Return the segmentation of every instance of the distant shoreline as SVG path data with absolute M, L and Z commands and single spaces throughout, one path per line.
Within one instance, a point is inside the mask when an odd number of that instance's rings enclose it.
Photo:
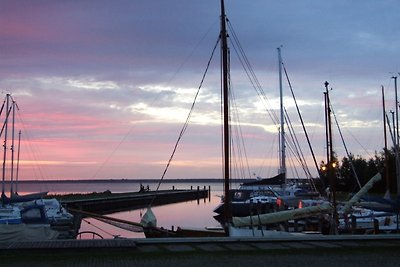
M 82 179 L 77 180 L 69 179 L 64 179 L 62 180 L 19 180 L 18 183 L 21 184 L 30 184 L 35 183 L 33 184 L 46 183 L 61 183 L 59 184 L 66 183 L 157 183 L 161 181 L 158 179 L 92 179 L 88 180 Z M 202 183 L 206 182 L 213 183 L 222 183 L 223 179 L 221 178 L 218 179 L 214 178 L 190 178 L 186 179 L 166 179 L 162 180 L 162 183 L 197 183 L 202 182 Z M 254 179 L 232 179 L 232 182 L 242 182 Z M 10 181 L 6 181 L 6 183 L 10 183 Z
M 21 184 L 32 184 L 51 183 L 55 183 L 59 184 L 66 183 L 158 183 L 161 181 L 158 179 L 137 179 L 131 178 L 133 179 L 86 179 L 88 180 L 82 179 L 76 179 L 78 180 L 71 179 L 49 180 L 19 180 L 18 183 Z M 182 179 L 165 179 L 160 183 L 222 183 L 224 178 L 184 178 Z M 231 179 L 230 181 L 233 183 L 241 183 L 249 181 L 255 181 L 256 179 L 253 178 L 249 179 Z M 10 181 L 4 181 L 9 185 Z

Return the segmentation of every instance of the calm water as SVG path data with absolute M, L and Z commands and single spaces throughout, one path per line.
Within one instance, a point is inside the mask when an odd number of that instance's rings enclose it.
M 197 228 L 208 226 L 219 226 L 219 223 L 212 217 L 216 214 L 212 211 L 220 202 L 220 197 L 222 194 L 222 184 L 215 182 L 180 182 L 178 183 L 163 183 L 159 189 L 171 189 L 173 185 L 177 189 L 186 189 L 201 187 L 211 187 L 211 198 L 206 200 L 194 201 L 172 204 L 157 207 L 153 207 L 152 209 L 157 218 L 157 225 L 167 228 L 175 227 L 179 226 Z M 19 188 L 20 194 L 35 192 L 42 192 L 47 191 L 51 194 L 76 193 L 101 192 L 108 190 L 114 193 L 123 192 L 133 192 L 138 191 L 140 187 L 140 183 L 136 182 L 115 182 L 109 183 L 105 182 L 93 183 L 76 183 L 72 182 L 64 183 L 57 183 L 45 182 L 47 183 L 27 184 L 20 183 Z M 92 231 L 97 233 L 106 238 L 112 238 L 116 236 L 125 237 L 144 237 L 143 233 L 135 233 L 112 226 L 94 219 L 83 219 L 80 231 Z M 143 209 L 116 213 L 107 215 L 113 217 L 129 221 L 140 222 L 141 216 L 147 210 Z M 151 182 L 143 184 L 145 188 L 148 184 L 151 190 L 155 190 L 158 183 Z

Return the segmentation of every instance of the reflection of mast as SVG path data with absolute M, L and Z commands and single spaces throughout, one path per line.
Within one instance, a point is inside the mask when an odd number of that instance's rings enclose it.
M 227 42 L 226 19 L 224 4 L 225 1 L 221 0 L 221 31 L 220 35 L 221 41 L 222 65 L 222 75 L 223 73 L 222 81 L 223 103 L 223 117 L 224 125 L 223 129 L 224 133 L 223 137 L 224 139 L 224 195 L 225 198 L 224 200 L 225 206 L 224 204 L 225 223 L 228 224 L 231 220 L 231 216 L 230 197 L 229 193 L 230 165 L 230 149 L 229 126 L 229 103 L 228 72 L 229 68 L 228 63 L 228 46 Z
M 334 170 L 334 160 L 333 153 L 332 138 L 331 115 L 330 101 L 329 96 L 329 92 L 328 87 L 329 83 L 327 81 L 324 83 L 326 91 L 324 92 L 325 98 L 325 115 L 327 146 L 327 167 L 326 165 L 328 176 L 328 181 L 329 181 L 333 206 L 333 213 L 331 225 L 331 233 L 336 234 L 337 219 L 336 196 L 336 184 Z

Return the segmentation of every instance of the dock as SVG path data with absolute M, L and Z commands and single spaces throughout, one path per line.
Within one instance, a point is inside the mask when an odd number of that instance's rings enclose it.
M 280 238 L 185 238 L 163 239 L 113 239 L 91 240 L 67 240 L 0 243 L 0 259 L 3 266 L 106 266 L 110 267 L 117 266 L 190 266 L 194 267 L 215 266 L 303 266 L 311 267 L 316 266 L 361 266 L 365 267 L 380 266 L 399 266 L 398 257 L 400 250 L 400 235 L 395 234 L 383 235 L 309 236 L 294 239 Z
M 185 190 L 170 190 L 152 191 L 136 192 L 118 193 L 104 192 L 100 194 L 91 194 L 75 196 L 61 196 L 57 197 L 65 208 L 71 208 L 77 210 L 81 210 L 102 215 L 118 212 L 137 209 L 146 208 L 151 204 L 153 206 L 157 206 L 175 203 L 195 200 L 199 201 L 209 199 L 210 194 L 209 193 L 210 190 L 205 188 L 201 189 L 198 186 L 197 189 Z

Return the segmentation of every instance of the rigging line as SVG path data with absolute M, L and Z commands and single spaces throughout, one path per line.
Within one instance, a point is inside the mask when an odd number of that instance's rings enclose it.
M 236 132 L 237 146 L 239 150 L 239 153 L 243 151 L 244 157 L 246 164 L 242 164 L 243 168 L 243 172 L 244 170 L 244 166 L 246 166 L 250 178 L 251 174 L 249 166 L 246 148 L 245 143 L 244 145 L 243 133 L 241 125 L 240 120 L 237 103 L 235 102 L 236 98 L 234 92 L 234 90 L 232 90 L 232 86 L 230 86 L 230 92 L 232 105 L 234 112 L 235 110 L 234 114 L 237 123 L 235 125 Z M 240 153 L 241 157 L 242 153 Z M 244 177 L 244 172 L 243 175 Z
M 237 45 L 237 49 L 233 42 L 232 44 L 243 67 L 246 71 L 246 72 L 249 77 L 249 78 L 258 94 L 262 96 L 262 99 L 267 103 L 266 107 L 271 106 L 267 97 L 258 79 L 242 46 L 240 43 L 236 33 L 231 23 L 228 20 L 228 25 L 230 30 L 232 33 L 233 39 L 236 43 Z M 273 111 L 271 116 L 271 113 L 270 116 L 274 121 L 274 123 L 278 125 L 278 120 L 279 122 L 278 116 Z M 248 74 L 247 70 L 249 71 L 251 75 Z M 245 64 L 242 64 L 244 60 Z M 241 52 L 239 53 L 238 54 L 238 50 Z M 239 54 L 242 56 L 240 58 Z M 255 82 L 256 86 L 254 86 Z M 270 112 L 269 110 L 266 111 Z M 253 82 L 254 79 L 254 83 Z
M 373 157 L 372 156 L 368 151 L 366 147 L 362 144 L 360 142 L 348 129 L 346 129 L 348 134 L 350 134 L 360 147 L 367 153 L 369 157 Z
M 206 67 L 206 69 L 202 77 L 201 81 L 190 109 L 189 113 L 183 126 L 176 142 L 172 153 L 165 168 L 160 180 L 159 181 L 156 190 L 157 191 L 159 190 L 162 180 L 163 180 L 172 161 L 176 151 L 179 143 L 185 132 L 187 128 L 194 109 L 195 104 L 201 88 L 205 79 L 207 73 L 212 60 L 216 49 L 219 43 L 220 39 L 221 38 L 218 38 L 210 57 Z M 154 196 L 151 201 L 149 206 L 151 206 L 155 198 L 155 196 Z
M 111 236 L 115 237 L 117 235 L 114 235 L 107 231 L 97 226 L 91 222 L 85 219 L 81 219 L 84 221 L 88 224 L 101 231 Z
M 230 21 L 228 21 L 228 25 L 231 32 L 233 36 L 234 41 L 235 41 L 245 63 L 245 64 L 250 72 L 253 79 L 257 86 L 260 90 L 261 92 L 263 91 L 261 86 L 254 71 L 251 66 L 250 61 L 249 61 L 243 48 L 240 43 L 236 33 Z
M 249 70 L 244 63 L 242 58 L 245 56 L 240 56 L 236 47 L 232 42 L 232 47 L 233 47 L 244 70 L 248 78 L 254 89 L 260 98 L 260 99 L 265 101 L 264 105 L 268 114 L 276 126 L 277 125 L 279 120 L 276 113 L 269 109 L 268 106 L 271 106 L 265 94 L 262 90 L 260 85 L 259 84 L 255 84 L 254 81 L 255 78 L 252 78 L 251 72 L 249 72 Z
M 174 80 L 177 75 L 186 64 L 193 55 L 194 53 L 200 45 L 210 32 L 213 27 L 214 27 L 215 23 L 215 22 L 211 24 L 209 28 L 206 32 L 200 39 L 199 41 L 192 50 L 182 63 L 180 65 L 178 68 L 168 81 L 167 84 L 170 84 L 172 80 Z
M 388 124 L 389 130 L 389 131 L 391 138 L 391 139 L 394 144 L 394 136 L 390 125 L 390 121 L 387 113 L 384 115 L 386 115 L 386 119 Z
M 259 175 L 257 176 L 262 176 L 260 175 L 265 167 L 267 159 L 267 158 L 271 158 L 271 155 L 268 156 L 265 154 L 259 168 L 258 168 L 257 172 Z M 270 147 L 269 149 L 265 149 L 264 151 L 273 151 L 276 146 L 276 140 L 278 136 L 279 135 L 273 135 L 272 140 L 270 143 L 269 141 Z M 267 176 L 271 176 L 271 171 L 269 167 L 268 171 Z M 267 143 L 266 141 L 265 143 Z
M 28 146 L 28 150 L 33 158 L 34 164 L 36 168 L 32 168 L 34 173 L 35 173 L 35 177 L 40 177 L 40 179 L 44 180 L 46 176 L 47 178 L 51 177 L 47 174 L 43 174 L 43 170 L 38 163 L 39 161 L 34 149 L 32 146 L 33 142 L 28 130 L 27 130 L 25 121 L 24 120 L 21 113 L 20 109 L 17 109 L 17 115 L 18 119 L 20 122 L 24 131 L 24 136 L 26 136 L 26 138 Z
M 355 170 L 354 166 L 350 158 L 349 152 L 346 144 L 340 127 L 338 122 L 336 114 L 334 111 L 332 104 L 330 104 L 330 106 L 333 116 L 335 120 L 338 131 L 342 142 L 346 152 L 347 156 L 349 159 L 350 164 L 353 174 L 355 177 L 358 185 L 361 190 L 361 186 L 362 187 L 357 174 Z
M 8 119 L 9 121 L 9 116 L 11 112 L 12 108 L 11 106 L 8 111 L 7 110 L 5 120 L 2 127 L 2 128 L 0 132 L 0 136 L 2 136 L 4 130 L 7 124 Z
M 288 74 L 285 66 L 283 62 L 282 61 L 282 66 L 288 83 L 291 93 L 295 103 L 296 109 L 300 119 L 302 127 L 306 137 L 309 148 L 311 152 L 312 157 L 314 162 L 315 167 L 320 177 L 321 177 L 320 169 L 319 169 L 317 161 L 309 138 L 307 130 L 306 130 L 304 122 L 295 96 L 294 93 Z
M 300 146 L 300 143 L 294 130 L 293 125 L 288 114 L 286 109 L 284 109 L 286 117 L 285 115 L 286 124 L 288 125 L 292 140 L 295 151 L 299 161 L 304 171 L 306 176 L 311 177 L 311 173 L 310 172 L 302 150 Z
M 292 166 L 291 170 L 294 174 L 294 176 L 300 177 L 299 173 L 296 167 L 295 168 L 295 164 L 293 158 L 289 158 L 289 162 L 290 164 L 288 165 Z
M 290 127 L 288 127 L 288 129 L 289 137 L 292 139 L 288 140 L 288 138 L 286 144 L 287 147 L 292 153 L 298 163 L 301 165 L 304 171 L 304 165 L 299 152 L 296 144 L 294 140 L 294 136 L 293 129 Z M 287 126 L 289 126 L 288 124 Z
M 294 157 L 298 163 L 302 168 L 306 176 L 307 176 L 307 173 L 305 167 L 298 150 L 295 143 L 293 141 L 293 130 L 288 127 L 288 131 L 292 139 L 286 143 L 287 147 L 289 150 L 294 156 Z M 291 161 L 294 162 L 293 158 L 290 158 Z M 299 178 L 300 178 L 299 174 L 298 177 Z M 297 171 L 296 172 L 297 174 Z
M 4 100 L 2 106 L 0 110 L 0 117 L 2 113 L 5 105 L 6 100 Z
M 103 168 L 110 160 L 118 150 L 125 141 L 131 134 L 136 125 L 132 125 L 130 129 L 129 129 L 127 133 L 117 145 L 93 175 L 92 174 L 92 178 L 95 178 L 100 172 Z M 187 62 L 192 56 L 199 46 L 210 32 L 214 25 L 213 23 L 192 50 L 190 53 L 167 82 L 167 86 L 173 80 Z M 157 95 L 151 103 L 155 103 L 158 97 Z
M 232 47 L 233 46 L 244 69 L 249 79 L 257 93 L 260 97 L 262 99 L 266 102 L 266 107 L 271 107 L 272 106 L 269 101 L 252 67 L 244 50 L 241 45 L 237 36 L 233 28 L 232 24 L 228 21 L 228 24 L 229 28 L 232 33 L 233 39 L 235 43 L 232 43 Z M 278 121 L 279 121 L 278 117 L 275 112 L 270 111 L 272 110 L 267 109 L 267 111 L 274 122 L 277 126 L 279 124 Z M 236 43 L 237 46 L 236 48 L 235 44 Z

